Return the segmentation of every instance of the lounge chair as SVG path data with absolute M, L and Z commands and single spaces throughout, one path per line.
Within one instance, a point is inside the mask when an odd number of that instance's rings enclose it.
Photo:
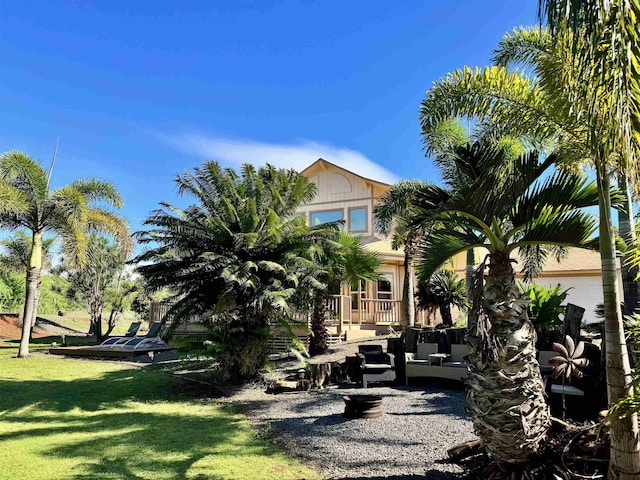
M 134 349 L 139 349 L 150 346 L 156 346 L 160 345 L 167 346 L 165 342 L 160 338 L 159 334 L 161 327 L 161 322 L 153 322 L 150 327 L 147 333 L 144 337 L 135 337 L 117 345 L 118 348 L 125 349 L 133 348 Z
M 109 338 L 101 343 L 100 346 L 112 346 L 126 341 L 130 339 L 135 337 L 137 333 L 141 326 L 141 322 L 132 322 L 129 328 L 126 333 L 122 336 L 118 337 L 113 337 Z
M 363 388 L 367 388 L 368 382 L 387 382 L 396 380 L 395 363 L 395 358 L 393 354 L 389 353 L 384 353 L 381 345 L 359 345 L 359 351 L 357 354 L 362 372 L 362 382 Z

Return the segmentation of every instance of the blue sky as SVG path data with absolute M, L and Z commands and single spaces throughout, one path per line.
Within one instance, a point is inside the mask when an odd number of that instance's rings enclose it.
M 127 202 L 123 212 L 135 231 L 159 201 L 176 202 L 173 181 L 175 174 L 212 159 L 234 168 L 245 162 L 302 168 L 321 157 L 372 178 L 389 181 L 400 178 L 419 178 L 437 182 L 437 173 L 421 151 L 418 116 L 420 102 L 431 83 L 457 67 L 488 64 L 492 50 L 508 29 L 536 22 L 537 1 L 464 0 L 380 1 L 157 1 L 152 2 L 71 0 L 63 2 L 3 2 L 0 6 L 0 134 L 1 150 L 20 149 L 48 165 L 58 136 L 61 140 L 52 185 L 61 186 L 78 177 L 98 177 L 115 182 Z

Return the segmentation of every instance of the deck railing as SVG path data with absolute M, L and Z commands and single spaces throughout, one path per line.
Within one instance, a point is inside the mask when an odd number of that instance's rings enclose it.
M 341 295 L 333 295 L 330 299 L 328 304 L 329 316 L 329 324 L 345 326 L 357 324 L 361 325 L 364 324 L 369 325 L 398 323 L 400 316 L 401 300 L 395 300 L 362 298 L 357 309 L 353 309 L 352 301 L 352 297 Z

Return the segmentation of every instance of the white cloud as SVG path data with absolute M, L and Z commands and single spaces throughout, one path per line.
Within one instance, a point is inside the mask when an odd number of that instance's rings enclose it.
M 388 183 L 393 183 L 398 180 L 397 176 L 388 170 L 370 160 L 361 153 L 353 150 L 310 141 L 303 141 L 296 144 L 274 144 L 264 143 L 247 140 L 236 140 L 206 136 L 195 134 L 182 134 L 165 138 L 169 143 L 182 152 L 188 155 L 202 157 L 207 160 L 215 160 L 225 165 L 237 167 L 245 163 L 249 163 L 259 166 L 268 163 L 281 168 L 293 168 L 300 171 L 321 158 L 367 178 Z

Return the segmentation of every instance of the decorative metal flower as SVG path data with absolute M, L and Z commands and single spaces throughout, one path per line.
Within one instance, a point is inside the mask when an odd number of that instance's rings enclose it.
M 583 372 L 579 369 L 585 367 L 589 364 L 589 360 L 585 358 L 580 358 L 584 351 L 584 342 L 578 342 L 577 348 L 572 338 L 568 334 L 565 338 L 565 345 L 558 343 L 553 343 L 553 350 L 559 354 L 549 360 L 549 364 L 554 365 L 554 370 L 552 375 L 554 379 L 563 376 L 563 385 L 571 383 L 571 377 L 582 378 Z

